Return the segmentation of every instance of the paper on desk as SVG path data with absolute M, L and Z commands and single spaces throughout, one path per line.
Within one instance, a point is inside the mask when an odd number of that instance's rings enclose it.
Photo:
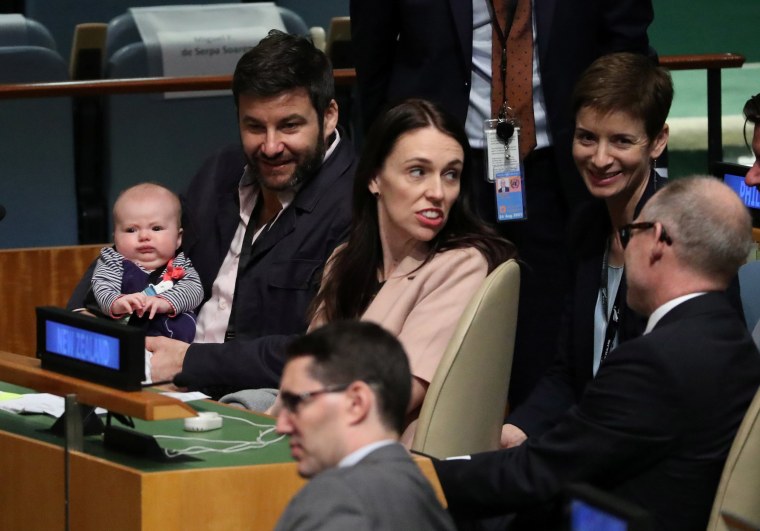
M 52 394 L 44 393 L 32 393 L 22 395 L 16 398 L 0 402 L 0 409 L 8 411 L 12 413 L 41 414 L 47 414 L 56 418 L 61 417 L 65 411 L 65 402 L 64 398 Z M 95 414 L 103 414 L 107 412 L 104 408 L 96 408 Z
M 183 402 L 187 402 L 196 400 L 207 399 L 211 397 L 201 392 L 164 392 L 160 394 L 162 394 L 179 400 Z
M 17 398 L 23 395 L 20 394 L 0 391 L 0 402 Z

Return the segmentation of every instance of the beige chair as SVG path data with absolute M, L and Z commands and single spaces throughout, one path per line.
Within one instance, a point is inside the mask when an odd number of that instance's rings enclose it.
M 759 390 L 746 413 L 732 445 L 720 480 L 707 529 L 711 531 L 727 531 L 729 528 L 720 515 L 725 512 L 760 527 L 760 390 Z
M 509 260 L 494 270 L 485 280 L 464 311 L 429 387 L 422 406 L 412 446 L 413 450 L 439 458 L 497 449 L 505 411 L 513 356 L 519 289 L 519 266 L 515 260 Z

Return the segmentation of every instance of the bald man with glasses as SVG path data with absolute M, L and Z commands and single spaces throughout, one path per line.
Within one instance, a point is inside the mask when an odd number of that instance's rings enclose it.
M 327 325 L 296 340 L 289 346 L 279 394 L 282 405 L 277 418 L 277 432 L 290 436 L 290 448 L 300 476 L 312 479 L 292 500 L 277 525 L 277 531 L 319 529 L 342 530 L 421 529 L 454 530 L 453 522 L 438 501 L 432 488 L 398 439 L 405 422 L 406 407 L 411 391 L 411 375 L 406 354 L 397 339 L 372 322 L 339 321 Z
M 615 347 L 603 361 L 595 378 L 586 388 L 579 403 L 568 411 L 554 427 L 514 448 L 473 455 L 469 459 L 434 463 L 452 514 L 463 521 L 516 513 L 511 529 L 553 529 L 553 520 L 536 523 L 535 518 L 553 514 L 548 504 L 560 502 L 564 488 L 573 483 L 589 483 L 649 512 L 653 531 L 693 531 L 705 529 L 725 459 L 742 418 L 760 383 L 760 355 L 725 291 L 752 245 L 750 216 L 737 195 L 728 186 L 710 176 L 675 180 L 655 193 L 634 222 L 620 229 L 628 285 L 626 302 L 635 311 L 649 318 L 643 335 Z

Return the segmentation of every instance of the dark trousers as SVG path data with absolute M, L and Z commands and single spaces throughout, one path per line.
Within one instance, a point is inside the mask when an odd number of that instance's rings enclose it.
M 564 299 L 570 283 L 570 264 L 566 238 L 566 232 L 571 207 L 563 197 L 558 172 L 551 147 L 531 152 L 524 162 L 524 189 L 526 194 L 527 220 L 495 223 L 496 202 L 494 184 L 484 181 L 484 150 L 473 150 L 473 196 L 477 211 L 482 218 L 495 225 L 499 233 L 517 246 L 521 262 L 521 280 L 515 352 L 510 384 L 509 401 L 511 410 L 524 401 L 554 357 L 557 347 L 557 339 Z

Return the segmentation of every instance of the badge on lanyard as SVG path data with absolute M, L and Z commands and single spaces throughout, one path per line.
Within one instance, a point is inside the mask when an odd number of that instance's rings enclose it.
M 520 128 L 515 118 L 504 118 L 485 120 L 484 131 L 486 142 L 486 177 L 489 182 L 493 183 L 495 192 L 496 219 L 500 222 L 523 220 L 527 218 L 523 172 L 519 154 Z

